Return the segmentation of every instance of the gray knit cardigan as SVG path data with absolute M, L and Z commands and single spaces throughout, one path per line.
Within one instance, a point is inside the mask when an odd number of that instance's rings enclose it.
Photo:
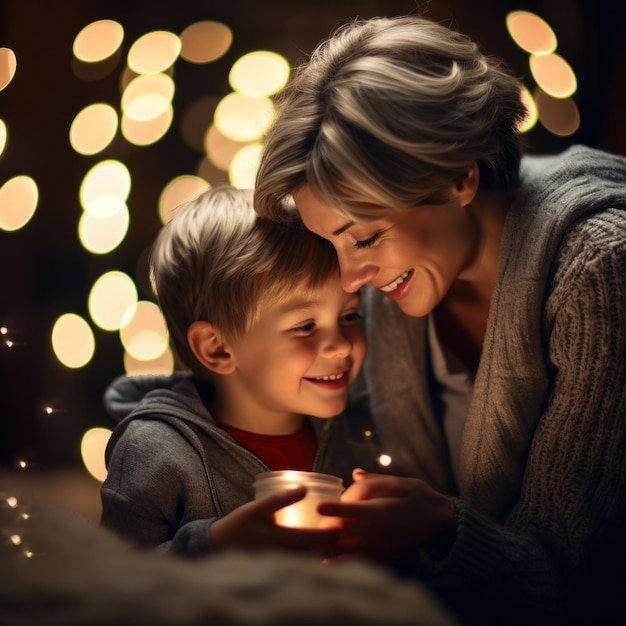
M 433 411 L 431 367 L 426 338 L 426 318 L 409 318 L 378 290 L 365 289 L 364 313 L 369 353 L 362 373 L 384 448 L 393 458 L 392 472 L 422 477 L 451 498 L 459 516 L 456 544 L 443 561 L 429 563 L 435 571 L 457 573 L 493 585 L 512 596 L 542 606 L 552 606 L 574 590 L 591 558 L 603 559 L 592 552 L 621 525 L 621 542 L 626 534 L 626 210 L 626 159 L 577 145 L 557 157 L 525 157 L 522 167 L 522 186 L 506 219 L 498 277 L 491 303 L 484 346 L 462 439 L 459 476 L 453 477 L 441 424 Z

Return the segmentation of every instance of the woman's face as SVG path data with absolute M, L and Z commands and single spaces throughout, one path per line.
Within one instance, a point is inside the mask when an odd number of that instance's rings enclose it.
M 398 304 L 406 314 L 418 317 L 427 315 L 439 304 L 455 281 L 459 279 L 472 279 L 473 266 L 480 252 L 480 227 L 469 205 L 475 192 L 467 193 L 455 185 L 447 203 L 394 212 L 387 217 L 370 222 L 354 223 L 314 195 L 306 184 L 293 193 L 301 217 L 307 228 L 332 242 L 339 256 L 342 286 L 347 291 L 355 291 L 368 282 Z

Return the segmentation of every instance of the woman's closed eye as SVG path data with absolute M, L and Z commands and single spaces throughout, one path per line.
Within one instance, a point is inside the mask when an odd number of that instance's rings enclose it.
M 371 247 L 379 238 L 382 232 L 377 232 L 367 239 L 361 240 L 355 240 L 354 247 L 358 249 L 362 249 Z

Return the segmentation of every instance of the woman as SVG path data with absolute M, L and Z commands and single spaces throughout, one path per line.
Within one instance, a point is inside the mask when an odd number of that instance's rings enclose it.
M 301 66 L 278 101 L 278 115 L 267 137 L 257 179 L 255 202 L 258 213 L 277 219 L 295 205 L 307 227 L 335 244 L 345 290 L 355 291 L 365 284 L 363 308 L 369 347 L 364 372 L 364 387 L 396 477 L 358 473 L 340 505 L 324 504 L 324 512 L 345 517 L 345 549 L 389 560 L 414 547 L 431 571 L 454 573 L 498 596 L 543 609 L 563 608 L 600 569 L 607 574 L 610 554 L 620 553 L 626 508 L 626 159 L 576 145 L 557 157 L 523 157 L 519 126 L 525 115 L 518 82 L 499 60 L 485 56 L 469 38 L 419 16 L 359 21 L 340 28 Z

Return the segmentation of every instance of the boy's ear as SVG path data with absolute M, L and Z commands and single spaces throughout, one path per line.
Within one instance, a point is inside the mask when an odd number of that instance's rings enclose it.
M 195 356 L 202 365 L 211 371 L 220 374 L 230 374 L 235 370 L 236 364 L 234 359 L 227 344 L 223 339 L 222 335 L 214 325 L 205 321 L 197 321 L 192 323 L 187 332 L 187 339 L 190 347 Z
M 468 170 L 466 174 L 458 179 L 453 186 L 453 194 L 459 199 L 462 206 L 467 206 L 473 201 L 478 189 L 480 176 L 479 175 L 478 165 L 475 162 Z

